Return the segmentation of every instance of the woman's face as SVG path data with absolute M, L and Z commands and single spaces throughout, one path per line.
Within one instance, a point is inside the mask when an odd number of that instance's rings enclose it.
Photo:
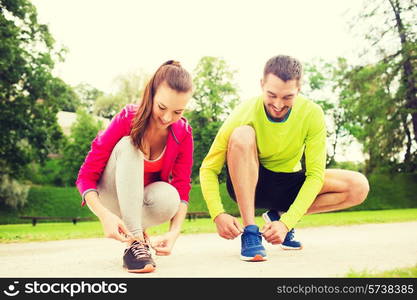
M 152 115 L 152 119 L 157 128 L 166 128 L 180 119 L 185 109 L 187 104 L 192 96 L 192 91 L 186 92 L 178 92 L 170 88 L 166 82 L 163 82 L 158 88 L 155 94 L 154 99 L 153 110 Z

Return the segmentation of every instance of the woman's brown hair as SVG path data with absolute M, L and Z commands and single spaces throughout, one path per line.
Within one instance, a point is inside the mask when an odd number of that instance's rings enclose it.
M 169 60 L 160 66 L 153 76 L 151 78 L 145 87 L 140 105 L 136 114 L 133 119 L 132 129 L 130 135 L 134 146 L 140 149 L 144 154 L 143 142 L 143 138 L 151 117 L 155 93 L 160 85 L 165 82 L 172 90 L 184 93 L 190 91 L 192 88 L 192 80 L 190 74 L 181 66 L 179 62 L 173 60 Z

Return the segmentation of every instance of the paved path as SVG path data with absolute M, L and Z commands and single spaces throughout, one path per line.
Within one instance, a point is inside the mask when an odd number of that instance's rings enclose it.
M 279 247 L 265 243 L 268 253 L 269 260 L 265 262 L 250 263 L 239 260 L 240 238 L 230 241 L 219 238 L 216 234 L 181 235 L 178 240 L 173 254 L 168 257 L 156 257 L 157 269 L 154 273 L 144 274 L 129 274 L 122 267 L 123 244 L 116 241 L 105 238 L 5 244 L 0 244 L 0 277 L 148 277 L 324 277 L 343 276 L 351 270 L 360 271 L 364 270 L 377 271 L 416 265 L 417 261 L 417 222 L 405 222 L 407 223 L 373 224 L 337 227 L 332 226 L 301 229 L 297 230 L 297 236 L 304 244 L 304 249 L 300 251 L 284 251 Z

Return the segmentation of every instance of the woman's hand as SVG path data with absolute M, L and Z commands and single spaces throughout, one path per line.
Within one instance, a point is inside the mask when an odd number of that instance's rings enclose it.
M 179 233 L 174 232 L 170 231 L 162 235 L 151 237 L 151 247 L 156 251 L 156 255 L 162 256 L 166 256 L 171 254 L 175 242 L 179 235 Z
M 117 216 L 109 211 L 105 212 L 100 218 L 101 224 L 102 224 L 104 233 L 107 238 L 112 238 L 119 241 L 124 242 L 129 242 L 133 240 L 133 236 L 126 227 L 123 221 Z

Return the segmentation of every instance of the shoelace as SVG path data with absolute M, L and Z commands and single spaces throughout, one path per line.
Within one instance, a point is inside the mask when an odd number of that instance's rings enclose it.
M 254 246 L 258 245 L 262 238 L 260 233 L 246 232 L 245 232 L 243 236 L 244 236 L 244 241 L 247 246 Z
M 136 241 L 131 244 L 130 248 L 132 251 L 132 252 L 136 258 L 146 257 L 150 257 L 151 256 L 148 245 L 145 243 Z
M 287 234 L 285 238 L 285 240 L 292 240 L 294 237 L 294 229 L 291 229 Z

